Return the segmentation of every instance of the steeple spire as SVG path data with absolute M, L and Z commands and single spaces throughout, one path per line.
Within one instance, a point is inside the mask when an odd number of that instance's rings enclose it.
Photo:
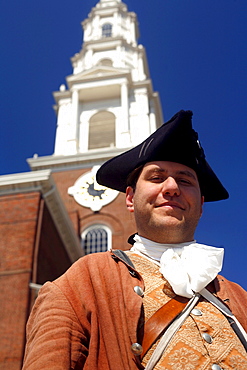
M 138 43 L 139 32 L 136 14 L 128 11 L 127 5 L 120 0 L 100 0 L 82 23 L 83 31 L 83 43 L 81 51 L 71 58 L 74 73 L 66 78 L 68 89 L 62 84 L 59 92 L 54 92 L 57 114 L 57 127 L 55 149 L 54 155 L 83 155 L 87 156 L 96 151 L 98 158 L 110 157 L 118 151 L 133 147 L 150 135 L 163 122 L 161 109 L 158 94 L 153 91 L 144 47 Z

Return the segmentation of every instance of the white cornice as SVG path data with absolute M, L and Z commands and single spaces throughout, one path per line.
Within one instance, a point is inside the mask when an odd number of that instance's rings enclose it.
M 95 72 L 94 74 L 89 72 L 84 74 L 72 75 L 66 77 L 67 84 L 70 90 L 76 85 L 76 90 L 85 90 L 91 88 L 97 89 L 99 87 L 105 87 L 113 85 L 121 85 L 122 81 L 126 80 L 127 78 L 129 83 L 132 83 L 131 74 L 129 71 L 125 69 L 119 73 L 113 73 L 109 72 L 108 74 L 100 72 L 100 73 Z
M 42 186 L 48 185 L 48 189 L 50 186 L 49 181 L 51 170 L 40 171 L 35 173 L 33 172 L 20 173 L 5 175 L 0 176 L 0 195 L 25 191 L 36 190 L 41 190 Z
M 53 95 L 56 102 L 57 102 L 62 99 L 68 99 L 69 102 L 69 98 L 70 99 L 72 95 L 71 91 L 67 90 L 64 91 L 57 91 L 53 92 Z
M 88 152 L 73 155 L 65 156 L 57 156 L 55 155 L 38 157 L 27 159 L 28 164 L 33 171 L 49 168 L 53 170 L 56 169 L 68 168 L 68 166 L 71 170 L 72 167 L 81 168 L 90 166 L 98 164 L 101 164 L 107 160 L 122 153 L 131 148 L 111 148 L 113 149 L 105 148 L 107 149 L 96 150 L 92 150 Z
M 96 15 L 105 15 L 110 14 L 110 15 L 119 10 L 125 11 L 126 13 L 127 9 L 126 4 L 125 4 L 120 1 L 110 1 L 106 3 L 100 1 L 99 4 L 98 2 L 94 8 L 93 7 L 89 15 L 90 18 L 95 16 Z
M 0 176 L 0 196 L 37 191 L 41 193 L 49 210 L 58 232 L 65 246 L 67 252 L 72 263 L 83 255 L 83 251 L 80 245 L 79 239 L 75 232 L 67 211 L 59 194 L 55 183 L 51 174 L 51 170 L 43 170 L 32 172 L 22 173 Z

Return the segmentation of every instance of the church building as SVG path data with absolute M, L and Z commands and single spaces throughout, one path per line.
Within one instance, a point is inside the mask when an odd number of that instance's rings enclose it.
M 120 0 L 99 0 L 82 23 L 83 37 L 82 49 L 71 58 L 72 66 L 72 74 L 67 76 L 59 91 L 53 92 L 57 121 L 54 154 L 50 156 L 35 157 L 28 159 L 31 172 L 0 176 L 0 228 L 2 237 L 0 243 L 1 260 L 0 267 L 1 290 L 0 294 L 1 306 L 0 364 L 2 370 L 21 370 L 25 340 L 25 325 L 40 286 L 46 281 L 55 279 L 67 270 L 71 264 L 84 255 L 114 249 L 129 249 L 128 237 L 136 231 L 133 217 L 125 208 L 125 195 L 99 185 L 95 179 L 96 170 L 107 160 L 137 145 L 158 128 L 163 122 L 162 111 L 158 93 L 153 90 L 145 48 L 138 43 L 139 32 L 136 14 L 128 11 L 127 6 Z

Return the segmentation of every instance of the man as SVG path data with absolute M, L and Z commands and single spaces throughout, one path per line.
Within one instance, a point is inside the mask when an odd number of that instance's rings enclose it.
M 181 111 L 140 145 L 105 163 L 98 172 L 97 179 L 99 183 L 126 193 L 126 204 L 130 212 L 134 213 L 138 233 L 130 238 L 132 249 L 128 252 L 114 251 L 89 255 L 79 260 L 62 276 L 53 283 L 46 283 L 40 292 L 27 326 L 27 344 L 23 369 L 99 369 L 106 370 L 159 369 L 194 370 L 247 369 L 246 341 L 247 317 L 246 313 L 247 293 L 239 286 L 217 275 L 222 268 L 223 249 L 195 243 L 194 232 L 201 216 L 204 201 L 215 201 L 228 198 L 228 194 L 207 162 L 196 133 L 191 126 L 191 111 Z

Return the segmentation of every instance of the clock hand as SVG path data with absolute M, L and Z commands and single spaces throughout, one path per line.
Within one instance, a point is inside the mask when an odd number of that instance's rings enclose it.
M 98 196 L 101 200 L 102 198 L 102 194 L 106 191 L 104 190 L 96 190 L 94 186 L 94 183 L 91 183 L 91 184 L 87 182 L 88 186 L 88 193 L 93 196 Z

